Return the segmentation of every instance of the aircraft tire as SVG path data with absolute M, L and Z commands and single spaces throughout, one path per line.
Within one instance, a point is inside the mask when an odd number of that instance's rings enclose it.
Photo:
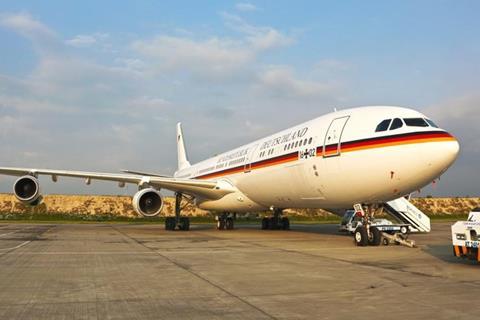
M 289 218 L 287 217 L 283 217 L 281 220 L 281 225 L 283 230 L 288 230 L 290 229 L 290 225 Z
M 180 230 L 185 231 L 189 231 L 190 227 L 190 222 L 188 217 L 181 217 L 179 223 Z
M 264 217 L 261 222 L 261 228 L 262 230 L 266 230 L 269 229 L 269 219 L 268 217 Z
M 371 236 L 368 240 L 368 244 L 372 246 L 376 246 L 380 245 L 382 238 L 381 233 L 377 227 L 370 227 L 370 232 Z
M 165 230 L 167 230 L 171 231 L 175 229 L 175 218 L 173 217 L 166 217 L 165 220 Z
M 355 243 L 357 246 L 367 246 L 368 244 L 368 237 L 366 228 L 362 226 L 358 226 L 360 227 L 357 227 L 354 233 L 354 237 Z
M 233 218 L 226 218 L 225 223 L 225 229 L 229 230 L 233 230 L 234 228 L 234 222 Z

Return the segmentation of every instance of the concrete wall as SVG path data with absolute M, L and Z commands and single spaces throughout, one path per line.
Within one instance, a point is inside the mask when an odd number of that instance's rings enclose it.
M 17 201 L 13 195 L 9 194 L 0 194 L 0 213 L 40 213 L 98 215 L 117 215 L 127 217 L 136 217 L 138 216 L 133 209 L 131 202 L 131 197 L 123 196 L 89 196 L 67 195 L 46 195 L 42 204 L 36 207 L 25 206 Z M 480 206 L 480 198 L 417 198 L 412 200 L 413 204 L 426 213 L 430 215 L 461 214 L 467 214 L 472 208 Z M 286 212 L 291 215 L 310 216 L 327 216 L 329 212 L 319 209 L 290 209 Z M 190 216 L 200 216 L 209 215 L 206 211 L 187 205 L 183 211 L 186 214 Z M 165 202 L 163 213 L 173 213 L 174 208 L 173 203 L 174 198 L 165 198 Z

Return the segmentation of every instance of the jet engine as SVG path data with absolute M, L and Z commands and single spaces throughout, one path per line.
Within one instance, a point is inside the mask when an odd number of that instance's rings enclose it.
M 34 206 L 40 204 L 42 200 L 42 197 L 40 191 L 40 187 L 38 179 L 33 176 L 26 175 L 21 177 L 16 180 L 13 187 L 14 195 L 20 202 Z
M 146 217 L 153 217 L 158 215 L 161 211 L 163 207 L 163 202 L 164 204 L 163 198 L 161 194 L 158 190 L 151 188 L 147 188 L 139 191 L 134 195 L 133 200 L 133 206 L 136 212 Z

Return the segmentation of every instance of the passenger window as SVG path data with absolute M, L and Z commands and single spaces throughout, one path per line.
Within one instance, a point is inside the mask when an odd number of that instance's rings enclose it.
M 428 119 L 425 119 L 429 125 L 435 128 L 439 128 L 437 124 L 435 124 L 432 120 Z
M 402 127 L 403 125 L 403 123 L 401 119 L 397 118 L 395 118 L 392 122 L 392 123 L 389 130 L 394 130 Z
M 308 141 L 308 139 L 305 139 L 303 143 L 304 147 L 307 143 Z
M 298 145 L 298 141 L 296 141 L 295 144 L 295 149 Z
M 310 137 L 309 140 L 308 144 L 311 144 L 313 139 L 314 138 Z
M 422 118 L 403 118 L 404 121 L 407 126 L 418 127 L 427 127 L 429 126 L 427 122 Z
M 383 120 L 377 127 L 375 131 L 375 132 L 379 132 L 386 131 L 388 128 L 391 122 L 391 119 L 385 119 L 387 120 Z

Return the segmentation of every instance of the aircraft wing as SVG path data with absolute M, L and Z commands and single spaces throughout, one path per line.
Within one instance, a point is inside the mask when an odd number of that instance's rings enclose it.
M 98 180 L 118 182 L 120 184 L 130 183 L 139 185 L 146 184 L 154 187 L 167 189 L 176 192 L 180 192 L 204 197 L 212 199 L 218 199 L 229 193 L 234 192 L 233 188 L 227 188 L 223 185 L 219 185 L 218 181 L 208 180 L 181 179 L 170 177 L 139 175 L 128 173 L 108 173 L 61 170 L 40 169 L 26 168 L 20 168 L 0 167 L 0 174 L 13 176 L 32 175 L 37 176 L 42 175 L 51 176 L 53 181 L 57 181 L 58 177 L 62 177 L 85 178 L 88 184 L 92 180 Z

